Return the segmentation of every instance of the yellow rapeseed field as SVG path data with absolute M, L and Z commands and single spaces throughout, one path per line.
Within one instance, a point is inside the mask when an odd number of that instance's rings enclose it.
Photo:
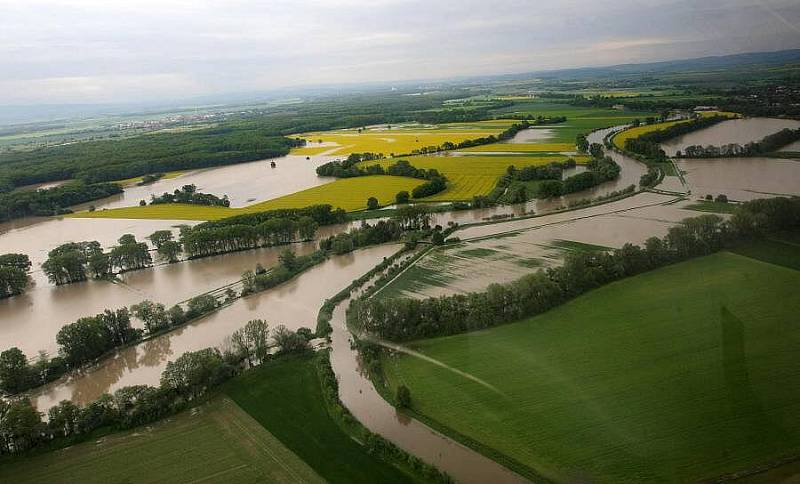
M 648 125 L 644 125 L 624 130 L 613 137 L 613 144 L 620 149 L 624 149 L 626 140 L 635 138 L 647 133 L 669 127 L 678 124 L 687 122 L 690 120 L 676 120 Z M 717 111 L 705 111 L 698 114 L 702 117 L 719 116 L 724 116 L 730 118 L 736 118 L 741 116 L 738 113 Z
M 505 119 L 463 123 L 451 123 L 433 126 L 415 124 L 386 127 L 375 127 L 364 129 L 360 132 L 356 129 L 350 129 L 321 132 L 302 133 L 292 137 L 307 139 L 306 147 L 292 149 L 291 153 L 299 155 L 316 155 L 322 153 L 333 156 L 341 156 L 353 153 L 380 153 L 388 156 L 406 154 L 421 148 L 439 146 L 446 142 L 458 143 L 464 141 L 498 134 L 518 121 Z
M 492 144 L 483 145 L 457 150 L 465 152 L 509 152 L 513 153 L 526 152 L 572 152 L 576 151 L 576 145 L 568 143 L 494 143 Z
M 282 208 L 300 208 L 320 204 L 329 204 L 336 208 L 352 211 L 366 208 L 368 198 L 374 196 L 382 206 L 393 203 L 396 193 L 404 190 L 410 192 L 425 181 L 405 177 L 383 176 L 367 176 L 363 177 L 341 179 L 278 198 L 239 208 L 216 207 L 186 204 L 163 204 L 120 208 L 73 214 L 72 217 L 93 218 L 144 219 L 183 220 L 214 220 L 244 214 Z
M 555 161 L 564 161 L 569 157 L 562 155 L 546 156 L 417 156 L 404 158 L 416 168 L 423 169 L 435 169 L 448 178 L 448 188 L 439 194 L 423 199 L 425 201 L 445 201 L 468 200 L 477 195 L 487 195 L 495 186 L 498 178 L 504 174 L 509 165 L 514 165 L 519 168 L 536 165 L 543 165 Z M 372 165 L 378 163 L 386 167 L 396 162 L 395 160 L 383 160 L 379 161 L 362 162 L 363 166 Z M 574 156 L 573 159 L 580 163 L 586 162 L 589 158 L 585 156 Z

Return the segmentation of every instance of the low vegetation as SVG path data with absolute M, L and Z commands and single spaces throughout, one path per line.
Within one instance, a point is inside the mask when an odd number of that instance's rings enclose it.
M 784 337 L 800 307 L 789 289 L 800 282 L 800 272 L 723 252 L 642 274 L 598 289 L 537 317 L 480 332 L 411 343 L 412 349 L 441 364 L 406 355 L 385 357 L 383 366 L 391 389 L 404 385 L 410 389 L 411 411 L 518 470 L 532 469 L 560 482 L 579 478 L 610 482 L 643 481 L 695 481 L 774 462 L 800 449 L 797 421 L 792 416 L 799 404 L 791 341 Z

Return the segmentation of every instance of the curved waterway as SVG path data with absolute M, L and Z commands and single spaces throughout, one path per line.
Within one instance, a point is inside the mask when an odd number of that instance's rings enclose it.
M 314 330 L 318 311 L 323 302 L 399 249 L 397 243 L 361 249 L 351 254 L 333 257 L 275 288 L 242 298 L 216 312 L 174 331 L 121 350 L 111 357 L 103 360 L 99 364 L 73 376 L 38 389 L 31 395 L 38 409 L 44 411 L 66 398 L 82 406 L 96 399 L 105 392 L 112 392 L 124 386 L 142 384 L 157 385 L 167 362 L 175 359 L 185 352 L 222 345 L 231 333 L 253 319 L 265 319 L 272 328 L 282 324 L 293 331 L 303 326 Z
M 337 306 L 333 313 L 331 341 L 331 363 L 338 380 L 340 399 L 355 417 L 371 431 L 380 435 L 412 454 L 446 472 L 458 482 L 471 483 L 516 483 L 527 481 L 501 465 L 398 411 L 381 397 L 359 364 L 357 351 L 351 348 L 351 337 L 345 323 L 345 309 L 348 301 L 344 301 Z
M 719 146 L 735 143 L 743 146 L 748 143 L 758 141 L 766 136 L 777 132 L 785 128 L 795 129 L 800 127 L 800 121 L 787 119 L 765 118 L 740 118 L 721 122 L 710 127 L 682 135 L 662 143 L 662 147 L 668 156 L 674 156 L 677 151 L 684 151 L 689 146 L 695 145 L 706 146 L 710 145 Z

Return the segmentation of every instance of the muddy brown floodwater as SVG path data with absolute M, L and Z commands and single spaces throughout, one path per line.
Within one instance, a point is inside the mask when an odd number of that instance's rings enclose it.
M 67 380 L 59 381 L 38 389 L 32 396 L 39 410 L 44 411 L 66 398 L 84 406 L 106 392 L 111 392 L 124 386 L 140 384 L 158 385 L 161 373 L 168 362 L 187 352 L 223 344 L 226 337 L 252 319 L 265 319 L 273 328 L 281 324 L 294 330 L 304 326 L 314 330 L 318 311 L 323 302 L 399 249 L 397 243 L 361 249 L 348 255 L 334 257 L 310 269 L 290 281 L 275 288 L 242 298 L 216 312 L 174 331 L 122 350 L 113 356 Z
M 693 145 L 705 146 L 710 145 L 719 146 L 734 143 L 742 145 L 759 140 L 768 135 L 779 131 L 785 128 L 790 128 L 794 129 L 800 127 L 800 121 L 784 119 L 766 118 L 741 118 L 722 122 L 707 128 L 682 135 L 661 144 L 666 154 L 673 157 L 678 150 L 685 151 L 686 147 Z
M 340 399 L 355 417 L 371 431 L 380 435 L 407 451 L 452 476 L 456 481 L 466 483 L 519 483 L 527 481 L 494 461 L 435 431 L 418 421 L 399 412 L 382 398 L 360 366 L 357 351 L 351 348 L 351 336 L 345 324 L 345 310 L 348 300 L 336 306 L 331 323 L 333 328 L 331 362 L 338 381 Z
M 151 195 L 160 195 L 165 192 L 171 192 L 187 184 L 195 184 L 199 191 L 219 196 L 228 195 L 232 207 L 240 207 L 290 194 L 302 190 L 334 181 L 332 177 L 318 177 L 315 171 L 316 167 L 335 158 L 320 156 L 312 156 L 307 161 L 305 156 L 289 155 L 283 157 L 220 167 L 191 171 L 176 178 L 160 180 L 154 183 L 143 186 L 130 186 L 121 194 L 78 206 L 76 209 L 83 209 L 93 204 L 98 209 L 136 206 L 140 200 L 150 200 Z M 276 162 L 276 168 L 270 168 L 270 162 Z
M 800 195 L 800 161 L 787 159 L 754 157 L 736 158 L 688 159 L 676 160 L 677 167 L 683 171 L 694 196 L 700 197 L 710 194 L 714 196 L 724 194 L 731 200 L 743 201 L 785 195 Z
M 57 348 L 55 337 L 62 326 L 84 316 L 94 315 L 106 309 L 116 309 L 149 299 L 169 306 L 239 280 L 243 271 L 254 268 L 258 262 L 265 267 L 277 266 L 279 252 L 289 248 L 299 255 L 309 254 L 317 249 L 317 241 L 245 251 L 157 266 L 121 274 L 115 283 L 102 280 L 93 280 L 61 286 L 54 286 L 48 282 L 39 267 L 43 253 L 34 258 L 33 285 L 22 295 L 0 300 L 0 340 L 4 349 L 15 345 L 30 356 L 34 356 L 40 349 L 53 355 Z M 328 226 L 320 229 L 318 236 L 323 237 L 343 230 L 345 226 Z M 104 240 L 106 247 L 123 232 L 114 232 L 110 240 Z M 119 227 L 104 223 L 112 219 L 96 219 L 105 222 L 98 225 L 114 229 Z M 145 221 L 129 221 L 134 223 L 143 222 L 148 230 L 154 229 Z M 65 219 L 88 222 L 92 219 Z

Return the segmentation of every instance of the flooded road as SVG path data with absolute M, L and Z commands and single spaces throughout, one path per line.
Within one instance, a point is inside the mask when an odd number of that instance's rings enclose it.
M 701 197 L 710 194 L 715 197 L 719 194 L 725 194 L 731 200 L 741 201 L 785 195 L 800 195 L 800 161 L 787 159 L 752 157 L 736 158 L 684 159 L 676 160 L 676 164 L 685 174 L 686 179 L 692 190 L 694 196 Z
M 345 324 L 345 310 L 348 300 L 336 306 L 331 323 L 333 330 L 331 337 L 332 342 L 331 363 L 339 385 L 339 396 L 342 402 L 365 427 L 389 440 L 398 446 L 452 476 L 456 481 L 466 483 L 518 483 L 526 480 L 497 463 L 435 431 L 416 420 L 398 411 L 381 397 L 360 366 L 357 353 L 351 346 L 351 336 Z
M 282 324 L 291 329 L 306 327 L 314 330 L 318 311 L 323 302 L 399 249 L 397 243 L 361 249 L 348 255 L 334 257 L 310 269 L 290 281 L 275 288 L 239 299 L 229 306 L 172 332 L 120 351 L 114 356 L 66 381 L 61 381 L 39 388 L 32 397 L 41 412 L 67 398 L 82 406 L 96 399 L 104 392 L 111 392 L 124 386 L 140 384 L 159 385 L 160 375 L 168 361 L 175 359 L 185 352 L 221 345 L 231 333 L 253 319 L 265 319 L 272 328 Z
M 661 144 L 662 147 L 668 156 L 674 156 L 677 151 L 684 151 L 688 146 L 695 145 L 705 146 L 710 145 L 719 146 L 734 143 L 742 145 L 759 140 L 770 134 L 775 133 L 785 128 L 790 128 L 794 129 L 800 127 L 800 121 L 786 119 L 764 118 L 742 118 L 722 122 L 707 128 L 682 135 Z

